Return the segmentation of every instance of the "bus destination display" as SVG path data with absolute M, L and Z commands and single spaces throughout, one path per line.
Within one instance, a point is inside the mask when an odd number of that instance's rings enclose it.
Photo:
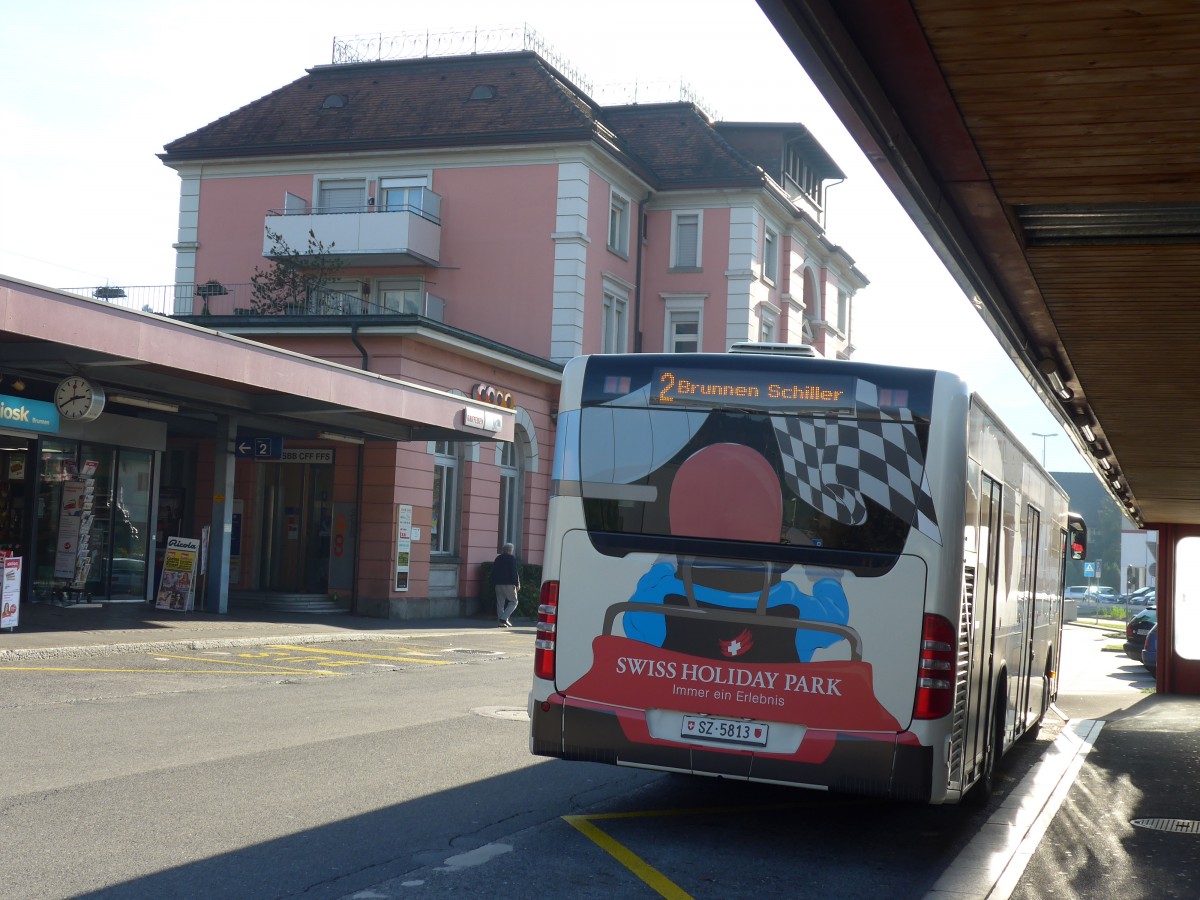
M 791 377 L 774 372 L 661 368 L 655 370 L 650 393 L 651 402 L 657 405 L 696 405 L 788 409 L 798 408 L 847 410 L 855 408 L 854 378 L 827 374 Z

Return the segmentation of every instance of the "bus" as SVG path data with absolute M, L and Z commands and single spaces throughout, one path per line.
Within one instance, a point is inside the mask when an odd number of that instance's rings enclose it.
M 997 762 L 1014 741 L 1037 727 L 1056 695 L 1066 561 L 1086 554 L 1085 532 L 1062 489 L 957 376 L 945 372 L 818 358 L 811 352 L 750 343 L 726 354 L 596 354 L 570 360 L 563 372 L 529 708 L 531 752 L 537 755 L 939 804 L 989 796 Z

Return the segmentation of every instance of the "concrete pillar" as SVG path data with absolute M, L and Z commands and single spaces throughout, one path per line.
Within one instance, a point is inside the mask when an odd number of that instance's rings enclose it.
M 228 612 L 229 564 L 232 530 L 232 517 L 235 482 L 235 450 L 237 421 L 233 416 L 217 416 L 214 432 L 215 442 L 213 484 L 212 527 L 209 540 L 205 608 L 207 612 L 224 614 Z

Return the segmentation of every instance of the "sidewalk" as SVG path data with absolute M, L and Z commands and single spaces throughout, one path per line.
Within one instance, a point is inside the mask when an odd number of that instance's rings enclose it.
M 401 621 L 356 616 L 266 612 L 259 610 L 236 611 L 223 615 L 195 612 L 184 613 L 157 609 L 143 603 L 67 606 L 32 604 L 22 605 L 17 629 L 0 631 L 0 662 L 10 660 L 100 656 L 126 652 L 164 652 L 169 650 L 261 645 L 284 639 L 291 643 L 307 643 L 380 639 L 406 633 L 449 630 L 495 629 L 494 617 Z

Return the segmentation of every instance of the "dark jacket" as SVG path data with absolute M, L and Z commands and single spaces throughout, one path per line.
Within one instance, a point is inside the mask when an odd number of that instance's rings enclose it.
M 491 574 L 491 578 L 493 586 L 504 585 L 519 585 L 519 577 L 516 559 L 514 555 L 509 553 L 501 553 L 495 558 Z

